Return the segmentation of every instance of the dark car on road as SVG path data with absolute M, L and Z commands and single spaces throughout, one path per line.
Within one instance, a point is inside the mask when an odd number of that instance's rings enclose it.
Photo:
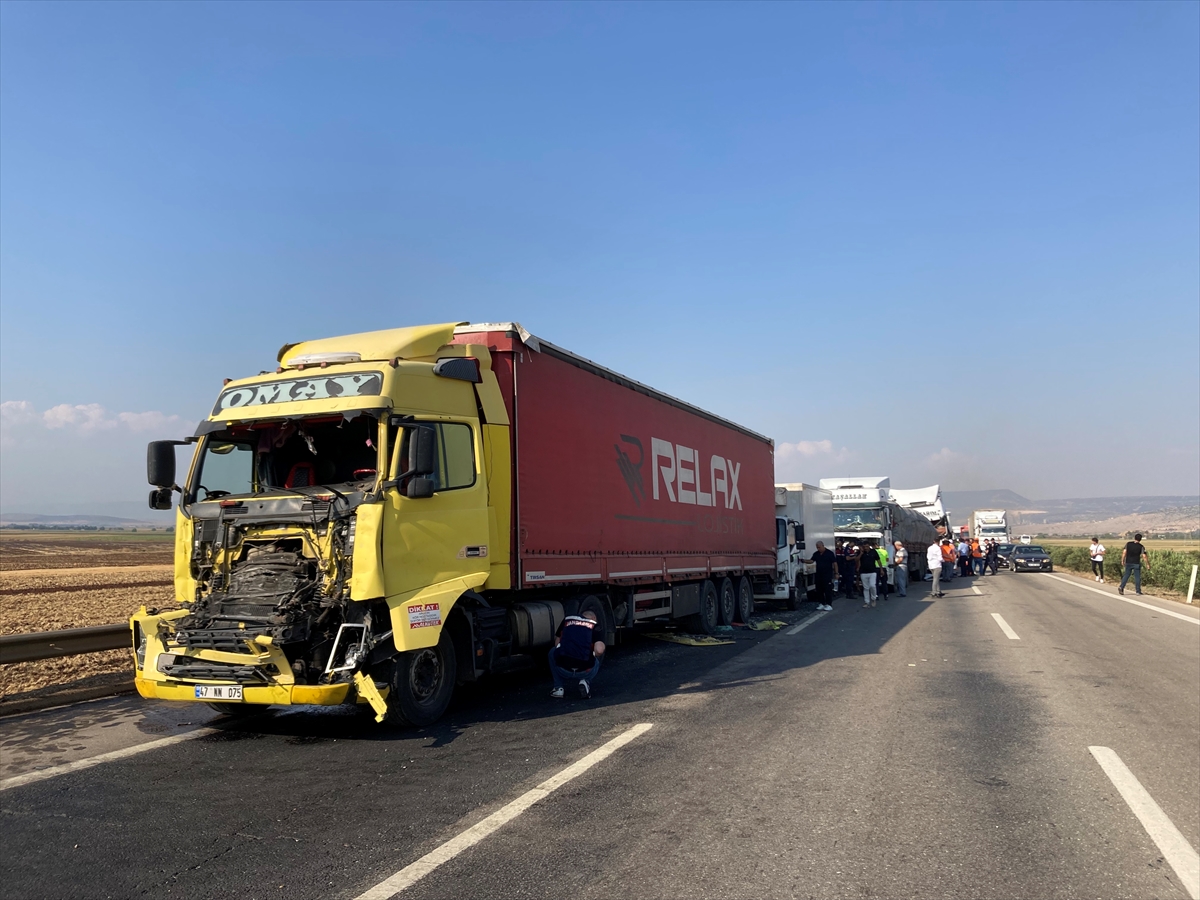
M 1053 565 L 1050 555 L 1039 545 L 1017 545 L 1012 551 L 1009 557 L 1009 565 L 1013 572 L 1030 571 L 1038 571 L 1053 572 Z
M 997 545 L 997 563 L 999 567 L 1004 568 L 1010 567 L 1010 557 L 1016 545 L 1009 543 L 1002 543 Z

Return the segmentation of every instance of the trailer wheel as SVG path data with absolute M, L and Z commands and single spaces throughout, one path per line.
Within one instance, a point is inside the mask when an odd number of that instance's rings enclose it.
M 736 610 L 737 620 L 744 624 L 748 624 L 754 612 L 755 604 L 753 590 L 753 586 L 748 576 L 742 576 L 738 582 L 736 592 Z
M 431 724 L 443 715 L 448 706 L 454 689 L 457 671 L 456 656 L 452 639 L 447 629 L 443 628 L 437 646 L 402 653 L 393 661 L 387 717 L 390 723 L 419 727 Z
M 711 580 L 705 580 L 700 586 L 700 604 L 698 613 L 687 617 L 682 622 L 691 632 L 703 634 L 715 634 L 719 617 L 719 597 L 717 588 Z
M 729 626 L 733 625 L 736 609 L 736 595 L 732 581 L 727 577 L 721 581 L 719 591 L 719 621 L 721 625 Z
M 572 614 L 580 615 L 588 611 L 593 612 L 597 618 L 597 629 L 599 633 L 597 640 L 602 640 L 607 644 L 611 643 L 608 639 L 610 633 L 614 631 L 608 612 L 608 606 L 602 598 L 596 595 L 587 595 L 581 599 Z

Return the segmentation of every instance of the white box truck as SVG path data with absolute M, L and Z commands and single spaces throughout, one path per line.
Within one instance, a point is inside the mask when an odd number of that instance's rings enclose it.
M 972 536 L 981 541 L 988 540 L 993 540 L 999 543 L 1011 543 L 1006 516 L 1006 510 L 975 510 L 972 517 Z
M 832 493 L 819 487 L 802 483 L 775 484 L 777 568 L 773 592 L 763 598 L 784 599 L 793 610 L 815 587 L 815 565 L 810 561 L 819 540 L 832 551 L 835 545 Z

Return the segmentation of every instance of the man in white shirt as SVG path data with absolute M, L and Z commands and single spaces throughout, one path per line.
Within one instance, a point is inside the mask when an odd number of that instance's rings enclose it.
M 931 595 L 935 597 L 940 597 L 944 595 L 941 590 L 942 560 L 941 547 L 936 541 L 927 548 L 927 563 L 933 577 Z
M 1100 542 L 1098 537 L 1093 537 L 1091 543 L 1089 550 L 1093 573 L 1097 582 L 1104 583 L 1104 573 L 1103 568 L 1106 549 Z

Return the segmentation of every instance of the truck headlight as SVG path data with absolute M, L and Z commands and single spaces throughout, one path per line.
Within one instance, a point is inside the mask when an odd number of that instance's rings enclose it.
M 139 623 L 135 623 L 134 627 L 135 637 L 135 653 L 136 665 L 139 670 L 144 669 L 147 646 L 147 638 Z

